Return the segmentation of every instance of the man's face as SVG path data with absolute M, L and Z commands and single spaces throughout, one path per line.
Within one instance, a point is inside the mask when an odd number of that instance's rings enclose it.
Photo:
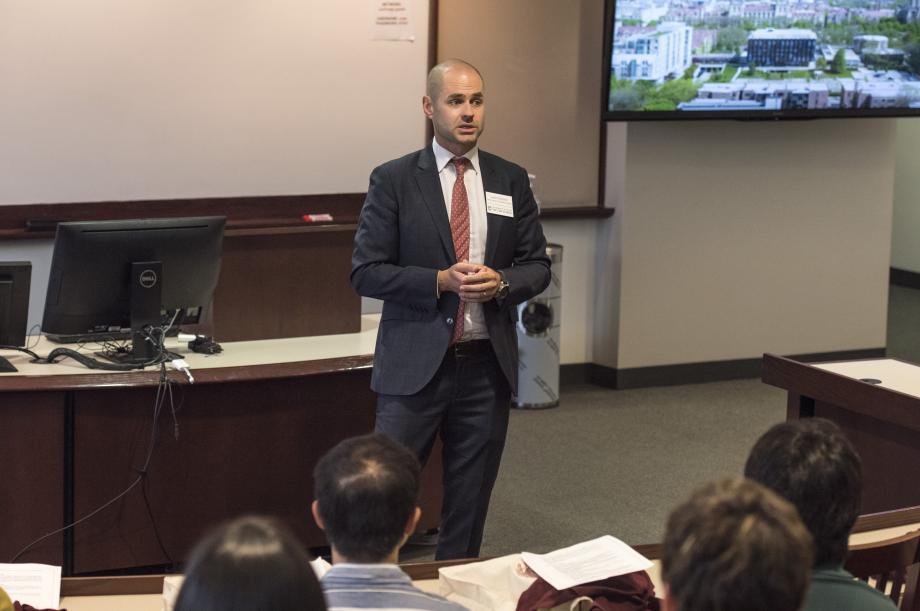
M 447 70 L 443 75 L 441 86 L 434 99 L 426 95 L 423 99 L 423 109 L 427 117 L 431 119 L 436 140 L 442 146 L 459 157 L 475 146 L 484 127 L 484 101 L 482 80 L 475 71 L 464 67 L 455 67 Z

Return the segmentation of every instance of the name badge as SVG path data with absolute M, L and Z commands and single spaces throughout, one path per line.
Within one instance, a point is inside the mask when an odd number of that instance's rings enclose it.
M 513 218 L 514 215 L 512 197 L 507 195 L 486 192 L 486 201 L 487 213 L 494 214 L 506 217 Z

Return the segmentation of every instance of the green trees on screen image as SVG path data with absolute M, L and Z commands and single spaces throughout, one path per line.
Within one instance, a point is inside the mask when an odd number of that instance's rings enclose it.
M 912 73 L 920 75 L 920 43 L 913 43 L 906 46 L 904 50 L 906 54 L 905 62 Z
M 864 65 L 868 68 L 874 70 L 899 70 L 903 68 L 904 62 L 902 56 L 892 56 L 868 53 L 864 53 L 861 57 Z M 914 72 L 917 70 L 911 67 L 910 69 Z
M 901 44 L 906 45 L 913 43 L 920 43 L 920 22 L 901 23 L 898 19 L 888 17 L 876 21 L 872 21 L 860 19 L 857 22 L 862 34 L 880 34 L 888 37 L 892 47 L 900 47 Z
M 716 42 L 713 51 L 718 52 L 727 52 L 740 53 L 742 48 L 747 42 L 749 32 L 742 27 L 734 26 L 728 26 L 718 30 Z
M 621 80 L 611 77 L 610 100 L 610 108 L 615 111 L 641 110 L 652 111 L 666 111 L 677 110 L 678 104 L 694 99 L 700 86 L 688 78 L 675 79 L 660 85 L 647 81 L 635 81 Z
M 845 54 L 845 49 L 839 49 L 833 57 L 830 67 L 830 71 L 836 74 L 841 75 L 847 72 Z
M 911 44 L 920 43 L 920 22 L 902 23 L 896 18 L 887 17 L 876 21 L 858 18 L 842 23 L 828 23 L 822 27 L 815 28 L 820 44 L 845 45 L 851 45 L 856 35 L 883 35 L 889 39 L 889 46 L 896 49 L 905 47 Z
M 730 82 L 737 72 L 737 67 L 731 66 L 720 72 L 710 75 L 708 82 L 711 83 L 726 83 Z

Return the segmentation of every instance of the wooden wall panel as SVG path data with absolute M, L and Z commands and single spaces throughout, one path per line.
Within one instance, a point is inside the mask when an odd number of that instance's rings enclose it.
M 221 275 L 214 298 L 213 317 L 214 336 L 220 341 L 239 341 L 360 332 L 361 300 L 351 286 L 349 279 L 355 227 L 350 225 L 328 227 L 252 230 L 231 232 L 225 237 Z

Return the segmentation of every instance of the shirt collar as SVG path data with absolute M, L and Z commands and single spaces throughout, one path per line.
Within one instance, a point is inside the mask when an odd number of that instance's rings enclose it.
M 436 162 L 436 166 L 439 173 L 444 169 L 455 155 L 443 147 L 434 138 L 432 141 L 432 147 Z M 478 175 L 480 172 L 478 150 L 478 144 L 468 151 L 463 156 L 470 160 L 472 168 Z
M 376 578 L 384 575 L 394 578 L 402 579 L 411 583 L 411 579 L 397 564 L 377 563 L 339 563 L 332 566 L 324 576 L 337 576 L 341 573 L 346 573 L 352 577 L 357 577 Z

